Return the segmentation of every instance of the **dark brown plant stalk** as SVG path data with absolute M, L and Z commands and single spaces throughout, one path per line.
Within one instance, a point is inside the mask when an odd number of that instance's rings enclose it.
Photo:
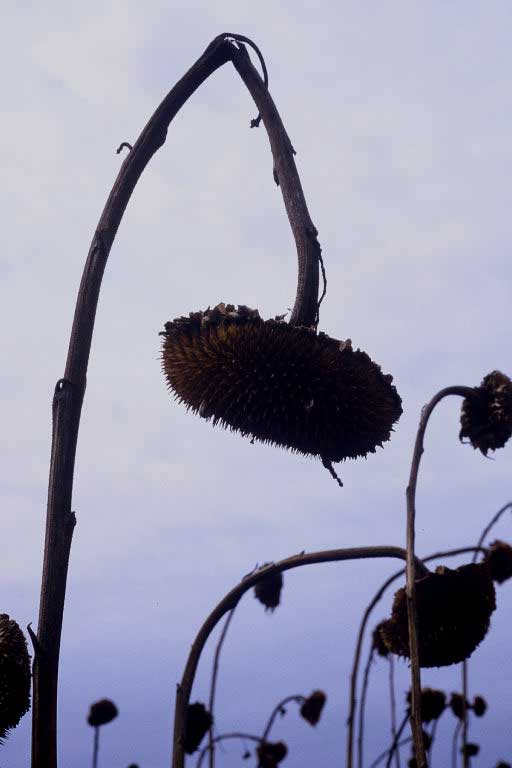
M 212 717 L 212 722 L 208 734 L 209 738 L 208 742 L 209 756 L 209 768 L 214 768 L 215 764 L 215 753 L 213 727 L 215 721 L 214 712 L 215 698 L 220 656 L 225 638 L 235 611 L 234 607 L 229 613 L 222 629 L 215 651 L 213 663 L 208 710 Z
M 264 567 L 249 574 L 222 599 L 206 619 L 199 631 L 191 647 L 181 681 L 177 686 L 174 725 L 172 768 L 184 768 L 184 737 L 185 717 L 198 664 L 202 651 L 212 631 L 226 613 L 236 607 L 242 596 L 256 584 L 264 573 L 281 572 L 295 568 L 320 563 L 373 558 L 391 557 L 406 560 L 406 551 L 400 547 L 388 546 L 365 547 L 331 550 L 309 553 L 301 553 Z M 420 562 L 417 567 L 422 567 Z
M 466 704 L 468 695 L 468 662 L 465 658 L 462 663 L 461 675 L 462 679 L 463 711 L 462 740 L 462 746 L 463 764 L 464 768 L 468 768 L 469 764 L 469 757 L 465 748 L 468 742 L 468 713 Z M 483 530 L 477 544 L 478 549 L 475 550 L 473 557 L 472 562 L 476 563 L 478 553 L 483 545 L 485 540 L 494 526 L 495 526 L 505 512 L 512 509 L 512 502 L 509 502 L 499 509 L 492 517 Z
M 474 388 L 459 386 L 452 386 L 439 391 L 422 410 L 414 448 L 408 485 L 406 492 L 407 514 L 407 523 L 406 528 L 407 540 L 406 588 L 409 644 L 411 666 L 411 722 L 416 760 L 418 768 L 427 768 L 427 762 L 423 738 L 420 707 L 421 695 L 421 683 L 418 638 L 418 628 L 415 585 L 416 577 L 415 552 L 415 497 L 420 463 L 424 448 L 424 436 L 430 416 L 437 404 L 446 397 L 454 395 L 466 398 L 469 402 L 474 395 Z
M 226 33 L 215 38 L 195 63 L 162 101 L 126 157 L 102 213 L 92 240 L 79 289 L 64 376 L 57 382 L 53 399 L 53 425 L 45 542 L 36 655 L 34 663 L 32 750 L 32 768 L 57 768 L 57 691 L 60 645 L 68 566 L 75 516 L 71 509 L 74 468 L 81 411 L 86 385 L 86 377 L 100 287 L 107 260 L 119 226 L 135 186 L 151 158 L 165 142 L 169 125 L 186 101 L 209 76 L 228 61 L 232 62 L 251 93 L 267 130 L 274 161 L 274 176 L 278 179 L 297 248 L 299 267 L 297 295 L 291 319 L 296 324 L 314 326 L 317 319 L 320 248 L 316 230 L 309 215 L 293 158 L 293 148 L 265 84 L 253 66 L 243 45 L 235 45 L 232 40 L 248 41 L 242 36 Z
M 347 721 L 348 734 L 347 739 L 346 762 L 347 768 L 352 768 L 353 760 L 353 749 L 355 717 L 357 702 L 357 683 L 364 635 L 368 622 L 373 610 L 379 602 L 390 585 L 405 573 L 405 569 L 401 569 L 389 577 L 381 586 L 367 606 L 363 614 L 358 632 L 355 649 L 350 680 L 349 703 L 349 715 Z M 476 551 L 474 546 L 455 549 L 433 553 L 419 561 L 417 566 L 419 570 L 423 564 L 435 560 Z M 358 768 L 362 768 L 362 756 L 359 750 L 358 759 Z M 487 552 L 483 548 L 479 551 Z M 364 721 L 364 707 L 362 715 Z
M 367 661 L 364 669 L 361 693 L 361 706 L 359 711 L 358 736 L 358 760 L 362 767 L 363 759 L 364 735 L 364 717 L 370 672 L 375 650 L 373 646 L 369 650 Z

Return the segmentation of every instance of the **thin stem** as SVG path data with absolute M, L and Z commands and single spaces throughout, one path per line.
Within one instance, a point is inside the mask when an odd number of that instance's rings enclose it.
M 76 448 L 97 306 L 104 270 L 119 226 L 136 184 L 152 157 L 165 142 L 170 123 L 189 98 L 209 76 L 228 61 L 232 62 L 248 88 L 260 112 L 268 134 L 276 171 L 292 231 L 296 242 L 299 265 L 297 293 L 291 323 L 315 326 L 318 302 L 318 267 L 320 248 L 308 210 L 293 157 L 293 148 L 265 84 L 251 63 L 246 50 L 227 41 L 224 34 L 216 38 L 160 104 L 124 160 L 95 231 L 83 273 L 76 305 L 64 376 L 57 384 L 53 401 L 53 427 L 46 527 L 38 630 L 37 637 L 42 652 L 35 657 L 33 675 L 32 768 L 57 768 L 57 695 L 60 646 L 69 557 L 75 518 L 71 506 Z
M 439 391 L 422 410 L 413 453 L 409 481 L 406 492 L 407 510 L 407 523 L 406 527 L 407 539 L 406 590 L 411 678 L 411 721 L 415 751 L 418 768 L 427 768 L 427 763 L 422 733 L 421 714 L 421 682 L 418 631 L 418 622 L 416 598 L 415 537 L 415 497 L 420 463 L 424 448 L 424 436 L 430 416 L 437 404 L 446 397 L 454 395 L 465 398 L 474 396 L 474 388 L 459 386 L 452 386 Z
M 367 694 L 370 670 L 374 655 L 374 649 L 372 645 L 370 649 L 365 667 L 363 678 L 363 682 L 361 694 L 361 706 L 359 712 L 358 744 L 358 768 L 362 768 L 363 764 L 364 731 L 365 706 Z
M 374 768 L 388 755 L 390 747 L 385 750 L 370 764 L 369 768 Z M 412 741 L 412 737 L 408 736 L 397 743 L 397 748 L 404 746 Z
M 92 768 L 97 768 L 98 763 L 99 743 L 99 726 L 94 726 L 93 747 L 93 753 Z
M 346 762 L 347 768 L 352 768 L 355 715 L 357 703 L 357 683 L 364 633 L 373 610 L 379 602 L 390 585 L 405 573 L 405 569 L 400 569 L 388 578 L 379 589 L 366 608 L 362 617 L 357 637 L 350 680 L 349 703 L 349 715 L 347 721 L 348 734 L 347 739 Z M 418 562 L 424 563 L 442 558 L 473 552 L 479 548 L 471 547 L 466 547 L 433 553 Z M 485 548 L 478 551 L 486 552 Z
M 394 661 L 393 654 L 390 653 L 388 657 L 389 667 L 389 683 L 390 699 L 391 721 L 391 734 L 394 740 L 396 738 L 397 729 L 396 726 L 396 703 L 394 677 Z M 397 768 L 400 768 L 400 752 L 398 746 L 395 752 L 395 760 Z
M 409 713 L 407 712 L 402 721 L 401 724 L 396 733 L 391 746 L 389 750 L 386 764 L 386 768 L 390 768 L 393 756 L 393 755 L 398 745 L 399 740 L 402 733 L 409 719 Z
M 216 736 L 213 740 L 214 745 L 225 740 L 236 739 L 248 740 L 261 743 L 261 739 L 260 737 L 242 732 L 235 732 L 231 733 L 223 734 Z M 211 749 L 211 745 L 207 744 L 200 752 L 196 764 L 196 768 L 201 768 L 205 754 Z
M 452 753 L 451 768 L 457 768 L 457 749 L 458 743 L 457 745 L 459 733 L 463 722 L 459 720 L 456 725 L 454 731 L 452 742 Z
M 468 677 L 468 662 L 465 658 L 462 663 L 462 683 L 463 705 L 463 720 L 462 743 L 464 751 L 463 754 L 464 768 L 469 764 L 469 758 L 466 754 L 465 748 L 468 740 L 468 713 L 466 703 L 468 699 L 469 686 Z M 483 530 L 476 546 L 481 547 L 492 529 L 507 510 L 512 510 L 512 502 L 509 502 L 497 511 Z M 474 564 L 477 560 L 478 550 L 475 551 L 472 561 Z
M 243 594 L 253 587 L 264 576 L 278 571 L 283 572 L 287 570 L 312 564 L 371 558 L 391 557 L 406 560 L 406 551 L 400 547 L 386 546 L 376 546 L 322 551 L 308 554 L 301 553 L 275 563 L 267 565 L 248 575 L 222 599 L 205 621 L 198 633 L 190 651 L 181 682 L 177 687 L 174 726 L 172 768 L 183 768 L 184 762 L 183 735 L 187 708 L 200 656 L 208 638 L 220 619 L 230 610 L 236 606 Z
M 209 768 L 214 768 L 215 762 L 215 753 L 213 732 L 214 722 L 214 712 L 216 688 L 220 656 L 224 641 L 236 608 L 233 608 L 228 614 L 217 644 L 214 656 L 211 681 L 209 704 L 208 710 L 212 717 L 212 723 L 209 730 Z
M 273 710 L 268 720 L 262 735 L 261 740 L 263 742 L 267 741 L 269 735 L 276 718 L 278 714 L 282 712 L 283 707 L 290 702 L 298 702 L 296 703 L 301 704 L 305 701 L 305 697 L 301 695 L 291 695 L 286 697 L 277 704 Z

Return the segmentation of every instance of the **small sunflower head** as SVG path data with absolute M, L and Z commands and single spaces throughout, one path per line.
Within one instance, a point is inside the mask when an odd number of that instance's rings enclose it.
M 118 708 L 110 699 L 103 699 L 91 704 L 87 720 L 90 726 L 97 727 L 107 724 L 114 720 L 118 715 Z
M 30 659 L 24 634 L 17 623 L 6 614 L 0 614 L 0 742 L 6 737 L 9 730 L 15 728 L 30 706 L 30 692 L 31 680 Z
M 315 690 L 310 696 L 305 699 L 300 709 L 300 713 L 303 718 L 313 726 L 314 726 L 319 722 L 322 711 L 326 701 L 326 694 L 320 690 Z
M 500 540 L 496 540 L 491 544 L 485 557 L 485 561 L 489 567 L 492 579 L 500 584 L 512 577 L 512 547 L 506 543 Z
M 186 717 L 184 741 L 184 749 L 187 754 L 193 754 L 198 748 L 201 742 L 213 723 L 213 719 L 211 714 L 201 702 L 188 705 Z
M 254 588 L 254 596 L 264 605 L 266 610 L 273 612 L 280 603 L 280 598 L 283 585 L 283 577 L 281 571 L 277 570 L 272 570 L 271 572 L 263 576 L 256 584 Z M 270 565 L 268 563 L 264 565 Z
M 470 707 L 470 703 L 464 699 L 463 695 L 458 693 L 452 693 L 449 704 L 451 710 L 455 717 L 461 720 L 465 719 L 464 718 L 464 709 L 468 710 Z
M 303 454 L 317 456 L 327 463 L 365 456 L 389 439 L 394 424 L 402 414 L 401 400 L 392 384 L 392 377 L 384 375 L 378 365 L 364 352 L 352 349 L 350 341 L 341 342 L 307 328 L 293 326 L 279 319 L 263 321 L 257 310 L 221 303 L 215 307 L 167 322 L 163 336 L 162 364 L 167 383 L 177 399 L 203 418 L 259 441 L 287 448 Z
M 423 688 L 421 691 L 421 699 L 420 703 L 421 713 L 421 718 L 422 722 L 429 723 L 439 718 L 446 708 L 446 696 L 443 691 L 430 688 Z M 411 690 L 407 694 L 407 702 L 410 708 L 412 699 L 411 694 Z
M 512 381 L 505 375 L 498 371 L 494 371 L 484 377 L 480 386 L 474 389 L 474 395 L 464 400 L 462 405 L 460 439 L 468 438 L 473 448 L 478 449 L 485 455 L 491 450 L 495 450 L 504 446 L 512 434 Z
M 485 699 L 481 696 L 475 696 L 473 702 L 472 707 L 474 714 L 478 717 L 482 717 L 485 713 L 487 709 L 487 703 Z
M 477 744 L 469 742 L 462 746 L 460 751 L 463 756 L 468 757 L 472 757 L 476 756 L 479 752 L 480 747 Z
M 508 763 L 501 761 L 496 765 L 496 768 L 512 768 L 512 766 Z
M 457 663 L 469 657 L 488 632 L 491 615 L 495 608 L 495 591 L 487 566 L 483 564 L 468 564 L 452 570 L 443 566 L 416 581 L 416 595 L 419 636 L 419 658 L 421 667 L 439 667 Z M 409 647 L 406 590 L 402 588 L 395 594 L 391 618 L 382 624 L 381 634 L 388 648 L 395 654 L 410 657 Z
M 382 625 L 386 622 L 382 621 L 377 625 L 373 631 L 372 636 L 372 646 L 373 650 L 377 652 L 378 655 L 384 658 L 388 658 L 390 651 L 383 639 L 381 633 Z
M 277 742 L 263 742 L 257 747 L 258 764 L 258 768 L 277 768 L 278 764 L 286 757 L 288 750 L 286 744 L 281 741 Z

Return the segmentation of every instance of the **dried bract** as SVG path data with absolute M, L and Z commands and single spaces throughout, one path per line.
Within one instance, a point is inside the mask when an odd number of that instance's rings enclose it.
M 91 705 L 87 719 L 90 726 L 97 727 L 107 724 L 113 720 L 118 716 L 118 708 L 110 699 L 103 699 Z
M 429 688 L 422 688 L 420 705 L 421 711 L 421 719 L 423 723 L 428 723 L 439 718 L 446 708 L 446 696 L 443 691 Z M 410 707 L 412 699 L 410 690 L 407 694 L 407 702 Z
M 392 384 L 392 377 L 384 375 L 378 365 L 364 352 L 352 349 L 350 341 L 342 342 L 307 328 L 293 326 L 279 319 L 263 321 L 257 311 L 241 306 L 219 304 L 214 308 L 166 323 L 161 360 L 168 385 L 179 401 L 204 418 L 256 440 L 319 457 L 327 463 L 365 456 L 389 439 L 394 424 L 402 414 L 401 400 Z
M 201 742 L 213 723 L 213 719 L 210 713 L 202 703 L 198 702 L 188 705 L 187 709 L 184 739 L 184 749 L 187 754 L 193 754 L 198 748 Z
M 257 749 L 258 762 L 258 768 L 276 768 L 281 761 L 286 757 L 288 750 L 286 744 L 281 741 L 276 743 L 268 742 L 264 742 L 259 745 Z
M 305 699 L 300 709 L 300 713 L 303 718 L 313 726 L 314 726 L 319 722 L 322 711 L 326 701 L 326 694 L 320 690 L 315 690 L 310 696 Z
M 485 557 L 485 561 L 489 567 L 492 579 L 500 584 L 512 577 L 512 547 L 506 543 L 500 540 L 496 540 L 491 544 Z
M 30 688 L 31 682 L 30 659 L 24 634 L 16 622 L 6 614 L 0 614 L 0 741 L 6 737 L 8 731 L 16 727 L 23 716 L 30 708 Z
M 474 395 L 464 400 L 462 405 L 460 439 L 468 438 L 473 448 L 478 449 L 485 455 L 491 450 L 495 450 L 504 446 L 512 434 L 512 382 L 507 376 L 498 371 L 494 371 L 484 377 L 480 386 L 474 389 Z
M 468 658 L 485 636 L 489 627 L 490 617 L 495 608 L 495 590 L 486 564 L 468 564 L 454 570 L 442 567 L 416 581 L 416 592 L 419 634 L 419 660 L 422 667 L 444 666 L 456 663 Z M 409 647 L 406 590 L 404 586 L 395 594 L 391 618 L 382 624 L 381 634 L 388 648 L 395 654 L 409 657 Z
M 283 584 L 283 577 L 280 570 L 274 570 L 263 576 L 256 584 L 254 588 L 255 597 L 264 605 L 266 610 L 273 612 L 280 602 L 280 597 Z

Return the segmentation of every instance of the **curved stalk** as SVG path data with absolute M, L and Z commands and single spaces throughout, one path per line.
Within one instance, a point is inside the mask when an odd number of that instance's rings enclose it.
M 205 645 L 212 631 L 225 614 L 236 606 L 244 593 L 253 587 L 264 576 L 276 571 L 282 572 L 295 568 L 313 564 L 361 559 L 390 557 L 406 560 L 406 553 L 403 548 L 391 546 L 364 547 L 322 551 L 308 554 L 302 553 L 263 567 L 248 575 L 221 600 L 207 618 L 198 633 L 189 653 L 181 683 L 177 685 L 174 728 L 172 768 L 184 768 L 183 736 L 186 718 L 186 713 L 200 656 Z M 420 562 L 417 566 L 422 567 Z
M 232 733 L 223 734 L 216 736 L 213 740 L 214 744 L 231 739 L 237 739 L 248 740 L 256 742 L 260 745 L 261 741 L 260 737 L 242 732 L 234 732 Z M 207 744 L 200 752 L 196 764 L 196 768 L 201 768 L 204 757 L 207 751 L 211 750 L 211 745 Z
M 405 574 L 405 569 L 401 569 L 389 577 L 381 586 L 364 611 L 358 632 L 351 673 L 349 699 L 349 715 L 347 721 L 348 730 L 347 739 L 346 764 L 348 768 L 352 768 L 355 715 L 357 700 L 356 696 L 358 675 L 363 641 L 365 632 L 371 613 L 383 596 L 388 587 L 399 578 Z M 433 560 L 474 552 L 477 547 L 465 547 L 433 553 L 417 562 L 421 565 Z M 477 551 L 486 551 L 484 548 Z
M 362 768 L 363 764 L 364 729 L 365 708 L 369 679 L 370 670 L 374 655 L 373 645 L 370 649 L 364 671 L 363 678 L 363 682 L 361 694 L 361 706 L 359 712 L 358 744 L 358 768 Z
M 209 730 L 209 768 L 214 768 L 215 762 L 215 752 L 213 730 L 215 720 L 214 713 L 216 687 L 220 657 L 221 652 L 225 638 L 235 611 L 234 607 L 229 613 L 226 620 L 219 638 L 215 651 L 212 672 L 208 711 L 212 717 L 212 723 Z
M 262 735 L 261 740 L 263 742 L 267 741 L 269 734 L 277 716 L 281 711 L 286 704 L 293 701 L 299 704 L 303 704 L 305 697 L 301 695 L 291 695 L 286 697 L 277 704 L 271 714 Z
M 422 410 L 414 448 L 409 480 L 406 492 L 407 512 L 407 523 L 406 527 L 407 541 L 406 590 L 411 678 L 411 722 L 415 752 L 418 768 L 427 768 L 427 762 L 422 733 L 420 702 L 421 698 L 421 683 L 418 634 L 418 625 L 415 582 L 416 578 L 415 557 L 415 497 L 420 463 L 424 448 L 424 436 L 431 413 L 440 401 L 446 397 L 454 395 L 464 398 L 473 397 L 475 389 L 462 386 L 452 386 L 444 389 L 437 393 Z
M 275 177 L 279 182 L 297 249 L 299 265 L 298 287 L 291 323 L 315 326 L 318 310 L 318 281 L 320 250 L 316 231 L 308 212 L 293 156 L 293 148 L 265 84 L 252 64 L 243 44 L 235 45 L 229 39 L 237 39 L 236 35 L 223 34 L 217 37 L 163 100 L 126 156 L 95 230 L 79 288 L 64 377 L 57 382 L 53 400 L 53 427 L 44 554 L 38 629 L 37 635 L 40 652 L 35 656 L 33 673 L 32 768 L 57 768 L 57 692 L 60 645 L 69 557 L 75 517 L 71 509 L 74 468 L 79 426 L 97 305 L 104 269 L 119 226 L 135 186 L 151 158 L 165 142 L 169 125 L 180 109 L 203 82 L 222 65 L 231 61 L 252 95 L 267 130 L 274 161 Z

